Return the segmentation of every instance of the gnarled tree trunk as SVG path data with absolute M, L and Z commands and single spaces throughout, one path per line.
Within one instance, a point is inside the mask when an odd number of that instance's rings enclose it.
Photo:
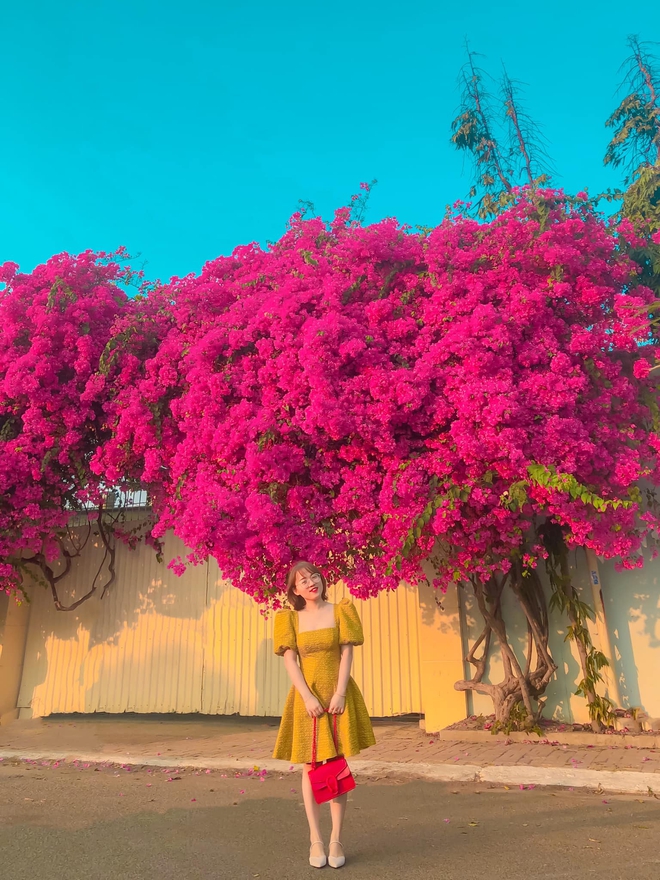
M 486 583 L 475 577 L 471 581 L 477 604 L 484 620 L 484 628 L 465 658 L 476 669 L 473 678 L 456 682 L 455 689 L 462 691 L 472 690 L 489 696 L 493 701 L 496 724 L 505 725 L 510 721 L 512 711 L 517 704 L 523 703 L 528 723 L 534 723 L 540 716 L 543 706 L 541 699 L 547 685 L 557 668 L 548 648 L 549 625 L 546 601 L 542 586 L 535 571 L 524 577 L 519 563 L 515 563 L 507 574 L 499 577 L 493 576 Z M 526 617 L 528 633 L 525 663 L 521 665 L 510 644 L 502 611 L 502 594 L 507 585 L 512 589 Z M 484 682 L 493 636 L 499 646 L 504 670 L 504 679 L 496 684 Z

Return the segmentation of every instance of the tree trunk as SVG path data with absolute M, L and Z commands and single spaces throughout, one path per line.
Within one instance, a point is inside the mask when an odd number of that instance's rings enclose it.
M 537 721 L 543 706 L 539 700 L 556 669 L 548 648 L 548 616 L 543 591 L 536 575 L 524 584 L 520 566 L 514 565 L 508 574 L 498 579 L 493 576 L 486 584 L 474 577 L 472 584 L 476 600 L 484 621 L 484 629 L 465 658 L 476 669 L 473 678 L 456 682 L 455 689 L 462 691 L 472 690 L 487 695 L 492 699 L 496 723 L 500 725 L 509 725 L 514 707 L 521 702 L 525 706 L 528 726 Z M 507 583 L 511 583 L 511 588 L 519 601 L 527 619 L 528 639 L 525 668 L 521 666 L 509 642 L 501 607 L 501 597 Z M 483 681 L 488 665 L 488 656 L 493 634 L 499 646 L 504 670 L 504 681 L 495 684 Z M 479 658 L 475 653 L 483 645 Z

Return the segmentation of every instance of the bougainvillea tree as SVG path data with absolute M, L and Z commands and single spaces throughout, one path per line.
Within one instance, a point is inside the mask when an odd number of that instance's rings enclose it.
M 252 244 L 207 264 L 200 275 L 178 279 L 129 301 L 116 289 L 118 266 L 102 266 L 90 255 L 55 260 L 26 277 L 5 268 L 2 377 L 3 571 L 6 585 L 17 584 L 18 557 L 54 558 L 62 549 L 56 537 L 72 506 L 98 501 L 107 486 L 142 485 L 153 499 L 153 542 L 171 529 L 190 547 L 189 557 L 170 562 L 176 571 L 214 555 L 226 577 L 264 606 L 281 604 L 286 570 L 295 558 L 310 557 L 362 598 L 429 576 L 439 591 L 459 582 L 474 591 L 485 629 L 468 657 L 476 672 L 458 686 L 490 694 L 501 722 L 520 704 L 531 718 L 556 667 L 549 650 L 547 601 L 536 569 L 542 560 L 550 573 L 555 603 L 569 614 L 583 664 L 583 691 L 598 714 L 596 687 L 601 660 L 591 648 L 580 604 L 567 574 L 567 548 L 583 545 L 626 566 L 641 565 L 640 544 L 658 525 L 654 512 L 643 506 L 637 483 L 657 481 L 658 412 L 652 372 L 654 348 L 644 311 L 651 298 L 627 253 L 639 244 L 628 220 L 613 226 L 586 197 L 522 190 L 502 215 L 480 224 L 457 208 L 434 230 L 417 234 L 390 219 L 364 228 L 340 208 L 331 224 L 295 214 L 284 237 L 265 251 Z M 503 589 L 512 590 L 528 621 L 528 654 L 522 663 L 509 643 L 501 606 Z M 495 684 L 483 680 L 491 639 L 501 648 L 505 678 Z
M 350 223 L 349 211 L 341 209 L 331 224 L 295 215 L 285 236 L 266 251 L 251 245 L 207 264 L 200 275 L 175 280 L 159 294 L 172 320 L 154 356 L 139 363 L 119 395 L 113 437 L 99 448 L 92 467 L 111 481 L 128 472 L 148 486 L 154 498 L 157 536 L 171 528 L 192 550 L 187 560 L 172 561 L 176 570 L 214 555 L 225 575 L 259 602 L 278 606 L 287 568 L 296 557 L 310 557 L 362 598 L 426 576 L 425 561 L 432 558 L 437 589 L 458 582 L 471 585 L 485 620 L 485 631 L 469 658 L 476 668 L 473 679 L 457 685 L 491 694 L 501 719 L 521 700 L 530 714 L 556 668 L 548 648 L 547 608 L 536 566 L 546 559 L 564 607 L 578 608 L 564 573 L 567 547 L 581 545 L 629 566 L 641 565 L 640 542 L 658 525 L 654 513 L 643 508 L 637 482 L 657 479 L 657 420 L 648 322 L 639 318 L 652 293 L 636 283 L 637 268 L 624 251 L 635 243 L 631 224 L 610 225 L 581 194 L 574 200 L 551 191 L 519 193 L 515 205 L 485 225 L 456 212 L 429 234 L 415 234 L 390 219 L 365 228 Z M 509 644 L 499 604 L 503 588 L 512 588 L 527 618 L 530 635 L 528 662 L 520 663 Z M 484 682 L 485 659 L 474 657 L 479 644 L 487 650 L 492 636 L 502 651 L 506 680 L 496 685 Z M 582 658 L 587 692 L 597 677 L 598 661 L 586 649 Z
M 128 270 L 122 266 L 123 253 L 110 255 L 87 253 L 74 257 L 62 253 L 28 274 L 19 273 L 15 264 L 4 264 L 0 278 L 4 287 L 0 293 L 0 590 L 20 593 L 26 572 L 47 583 L 58 609 L 68 611 L 113 578 L 113 542 L 101 514 L 108 490 L 89 466 L 94 449 L 109 438 L 105 421 L 106 380 L 99 370 L 100 360 L 112 334 L 114 324 L 129 301 L 120 285 L 127 280 Z M 67 529 L 73 512 L 82 511 L 95 521 L 96 535 L 106 544 L 105 567 L 85 594 L 67 607 L 60 600 L 57 583 L 67 574 L 73 557 L 82 549 Z M 61 571 L 54 563 L 62 561 Z

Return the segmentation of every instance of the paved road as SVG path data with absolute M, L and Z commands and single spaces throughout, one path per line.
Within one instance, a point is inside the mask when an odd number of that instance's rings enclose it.
M 29 765 L 5 762 L 0 765 L 0 878 L 8 880 L 210 880 L 297 880 L 318 874 L 307 863 L 305 823 L 298 774 L 270 778 L 222 776 L 219 772 L 162 772 L 158 770 Z M 345 839 L 348 861 L 342 872 L 345 877 L 390 880 L 450 880 L 486 876 L 491 880 L 514 880 L 606 877 L 610 880 L 656 880 L 660 875 L 660 800 L 651 797 L 613 796 L 565 791 L 505 789 L 435 783 L 364 780 L 353 793 Z

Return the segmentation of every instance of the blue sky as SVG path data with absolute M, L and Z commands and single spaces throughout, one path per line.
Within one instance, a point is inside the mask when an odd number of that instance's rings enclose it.
M 27 272 L 56 252 L 125 247 L 145 261 L 147 276 L 162 279 L 199 270 L 205 261 L 244 243 L 279 239 L 299 199 L 307 199 L 327 218 L 368 180 L 379 179 L 370 200 L 367 223 L 393 215 L 404 223 L 432 225 L 440 221 L 446 204 L 466 195 L 469 185 L 468 167 L 449 144 L 450 124 L 460 100 L 456 84 L 467 36 L 473 49 L 487 56 L 484 66 L 497 74 L 503 60 L 511 77 L 526 82 L 525 104 L 544 129 L 561 187 L 596 191 L 620 183 L 616 173 L 601 166 L 608 136 L 604 121 L 615 106 L 620 64 L 627 55 L 626 35 L 637 32 L 645 40 L 660 40 L 659 4 L 556 0 L 553 4 L 474 0 L 470 3 L 417 2 L 407 3 L 286 0 L 282 3 L 116 0 L 51 2 L 28 0 L 1 6 L 0 25 L 4 38 L 0 60 L 3 100 L 0 145 L 0 261 L 14 260 Z

